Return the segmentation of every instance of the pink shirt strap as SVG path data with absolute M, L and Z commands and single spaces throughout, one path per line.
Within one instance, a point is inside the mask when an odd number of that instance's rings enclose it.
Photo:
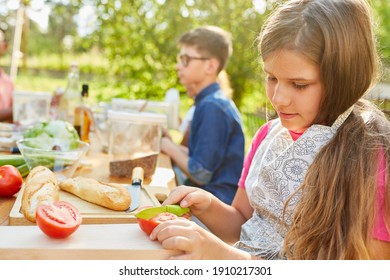
M 384 215 L 385 211 L 385 207 L 386 173 L 386 167 L 385 156 L 383 150 L 379 150 L 379 161 L 378 184 L 378 215 L 376 223 L 373 230 L 373 238 L 380 240 L 390 242 L 390 235 L 385 225 L 385 217 Z
M 271 121 L 265 124 L 259 128 L 252 140 L 251 146 L 246 157 L 244 161 L 243 167 L 240 179 L 238 183 L 239 188 L 241 188 L 245 189 L 245 181 L 247 177 L 252 161 L 258 147 L 262 141 L 263 141 L 267 134 L 270 126 L 271 125 Z

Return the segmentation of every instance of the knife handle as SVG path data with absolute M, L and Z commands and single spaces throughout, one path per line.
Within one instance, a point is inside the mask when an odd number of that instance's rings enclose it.
M 141 167 L 135 167 L 134 169 L 133 167 L 132 174 L 132 179 L 134 183 L 134 180 L 139 180 L 141 184 L 144 178 L 144 169 Z

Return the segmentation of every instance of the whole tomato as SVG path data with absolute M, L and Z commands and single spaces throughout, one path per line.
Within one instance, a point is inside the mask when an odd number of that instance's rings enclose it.
M 19 171 L 15 166 L 9 165 L 5 165 L 0 167 L 0 197 L 10 197 L 17 193 L 21 188 L 23 183 L 23 179 Z
M 82 217 L 80 213 L 76 207 L 69 203 L 64 201 L 57 201 L 52 204 L 42 205 L 38 206 L 36 213 L 36 220 L 37 224 L 42 231 L 48 236 L 54 238 L 64 238 L 70 235 L 76 231 L 80 225 L 82 221 Z

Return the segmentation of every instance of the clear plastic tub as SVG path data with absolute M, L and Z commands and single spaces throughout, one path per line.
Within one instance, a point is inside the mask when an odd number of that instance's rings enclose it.
M 18 91 L 14 91 L 13 96 L 13 122 L 18 125 L 25 127 L 32 125 L 39 122 L 49 121 L 50 117 L 50 106 L 52 95 L 50 92 L 36 92 Z
M 113 98 L 111 101 L 111 107 L 113 110 L 127 112 L 148 112 L 160 114 L 163 114 L 167 116 L 167 127 L 170 129 L 178 129 L 179 125 L 179 116 L 180 104 L 179 102 L 157 101 L 152 101 L 140 99 L 132 100 L 121 98 Z
M 132 113 L 109 110 L 108 113 L 109 139 L 108 143 L 109 165 L 110 175 L 117 177 L 126 177 L 131 178 L 133 168 L 139 166 L 144 169 L 144 177 L 149 180 L 154 173 L 156 168 L 161 145 L 162 129 L 167 123 L 167 119 L 166 115 L 153 113 L 141 112 L 136 112 Z

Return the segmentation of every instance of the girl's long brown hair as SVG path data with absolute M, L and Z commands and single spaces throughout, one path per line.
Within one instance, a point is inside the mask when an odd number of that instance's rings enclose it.
M 364 95 L 368 92 L 376 81 L 379 65 L 370 7 L 365 0 L 299 0 L 289 1 L 274 12 L 263 27 L 260 37 L 259 47 L 263 61 L 274 52 L 281 49 L 297 50 L 319 65 L 324 89 L 324 95 L 319 113 L 314 123 L 331 125 L 339 115 L 354 105 L 352 113 L 339 129 L 334 138 L 319 153 L 310 167 L 299 190 L 302 194 L 300 202 L 295 211 L 294 219 L 288 230 L 285 240 L 285 250 L 288 257 L 294 259 L 370 259 L 372 255 L 370 244 L 378 210 L 378 163 L 383 153 L 386 166 L 386 178 L 390 178 L 389 166 L 390 152 L 390 125 L 385 115 L 370 102 L 363 99 Z M 387 179 L 385 189 L 385 221 L 390 220 L 390 206 L 389 179 Z M 390 226 L 387 222 L 386 227 L 390 233 Z

